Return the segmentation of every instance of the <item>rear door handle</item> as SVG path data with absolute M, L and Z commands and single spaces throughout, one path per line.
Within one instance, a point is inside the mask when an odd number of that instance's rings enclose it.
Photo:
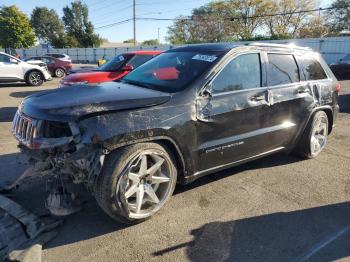
M 256 95 L 249 98 L 251 99 L 249 100 L 257 102 L 260 101 L 266 100 L 266 98 L 264 94 L 260 95 Z
M 300 94 L 306 93 L 310 93 L 310 91 L 308 87 L 302 86 L 303 87 L 298 87 L 297 89 L 297 93 Z

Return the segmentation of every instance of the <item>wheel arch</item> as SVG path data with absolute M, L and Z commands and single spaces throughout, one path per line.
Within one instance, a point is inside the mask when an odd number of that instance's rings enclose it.
M 134 140 L 108 146 L 108 150 L 112 151 L 117 150 L 123 147 L 139 143 L 148 142 L 154 142 L 159 143 L 166 147 L 171 152 L 174 157 L 175 162 L 178 172 L 178 178 L 180 183 L 184 183 L 184 178 L 186 175 L 186 166 L 183 154 L 180 148 L 175 141 L 175 140 L 170 137 L 166 136 L 153 136 L 155 137 L 151 137 Z
M 323 111 L 327 114 L 328 122 L 328 133 L 329 135 L 332 131 L 333 127 L 333 120 L 334 122 L 333 115 L 333 110 L 331 106 L 320 106 L 322 107 L 318 107 L 313 110 L 307 122 L 308 123 L 312 118 L 315 114 L 316 112 Z
M 42 72 L 38 69 L 32 69 L 28 70 L 25 74 L 24 79 L 26 81 L 28 81 L 28 75 L 32 72 L 39 72 L 41 75 L 44 81 L 45 81 L 45 77 L 43 73 L 44 72 Z

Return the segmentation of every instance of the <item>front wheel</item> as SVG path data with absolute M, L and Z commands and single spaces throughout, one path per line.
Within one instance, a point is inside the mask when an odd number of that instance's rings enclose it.
M 66 74 L 65 70 L 61 68 L 57 68 L 54 73 L 56 77 L 57 77 L 61 78 L 65 76 Z
M 99 205 L 109 216 L 118 221 L 129 224 L 137 223 L 149 218 L 162 208 L 173 192 L 176 184 L 177 176 L 177 172 L 172 155 L 167 151 L 166 147 L 156 143 L 140 143 L 123 148 L 112 153 L 106 157 L 104 167 L 95 184 L 95 197 Z
M 327 115 L 324 111 L 317 111 L 314 115 L 311 122 L 308 125 L 299 143 L 294 151 L 298 156 L 305 158 L 314 158 L 323 150 L 326 145 L 328 136 L 328 130 L 329 123 Z
M 43 75 L 38 71 L 33 71 L 29 73 L 27 77 L 27 82 L 26 80 L 27 84 L 28 84 L 32 86 L 39 86 L 43 84 L 44 80 Z

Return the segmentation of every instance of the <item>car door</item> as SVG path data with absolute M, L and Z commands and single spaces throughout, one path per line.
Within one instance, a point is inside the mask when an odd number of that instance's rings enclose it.
M 23 78 L 23 71 L 19 61 L 11 57 L 4 54 L 0 54 L 0 80 L 5 81 L 13 80 L 14 81 L 22 80 Z
M 197 150 L 198 162 L 198 170 L 203 171 L 213 169 L 216 167 L 229 165 L 234 162 L 257 155 L 264 152 L 265 142 L 260 139 L 263 131 L 261 128 L 263 116 L 268 106 L 267 87 L 262 87 L 265 80 L 265 67 L 259 52 L 253 52 L 238 55 L 232 58 L 215 77 L 209 85 L 211 92 L 205 91 L 200 94 L 197 100 L 197 139 L 198 146 Z
M 41 60 L 47 64 L 48 69 L 51 74 L 53 74 L 54 73 L 56 68 L 55 67 L 55 59 L 51 57 L 44 56 Z
M 268 63 L 267 64 L 267 80 L 270 105 L 267 112 L 263 117 L 262 126 L 263 129 L 268 130 L 263 137 L 268 143 L 267 149 L 270 150 L 281 147 L 286 147 L 291 144 L 298 134 L 309 115 L 310 111 L 310 107 L 314 102 L 312 94 L 308 83 L 304 81 L 300 81 L 300 71 L 297 63 L 294 54 L 290 53 L 271 53 L 266 54 Z

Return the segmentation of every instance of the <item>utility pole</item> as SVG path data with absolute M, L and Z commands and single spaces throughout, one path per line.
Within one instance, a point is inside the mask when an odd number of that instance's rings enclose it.
M 158 44 L 160 44 L 160 28 L 158 26 Z
M 135 1 L 137 0 L 133 0 L 133 34 L 134 46 L 136 46 L 136 5 Z

